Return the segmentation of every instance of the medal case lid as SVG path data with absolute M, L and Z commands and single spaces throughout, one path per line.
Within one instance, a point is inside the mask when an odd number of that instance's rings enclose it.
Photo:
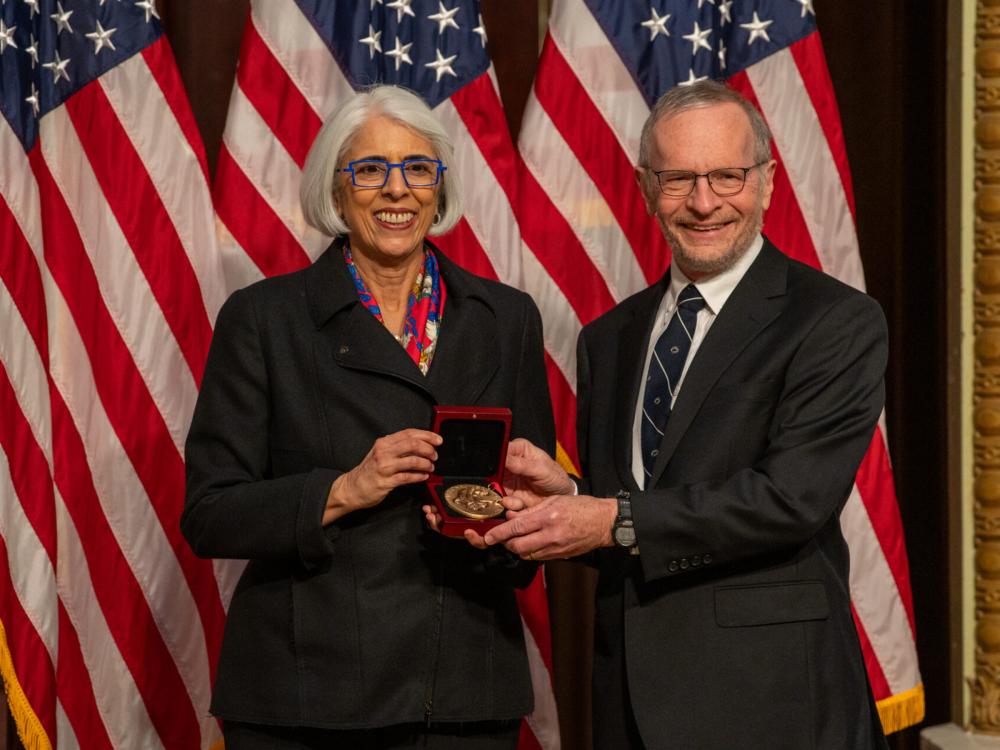
M 437 448 L 438 457 L 435 463 L 435 471 L 426 482 L 443 522 L 442 532 L 449 536 L 461 536 L 466 528 L 475 529 L 481 533 L 505 520 L 503 515 L 489 519 L 473 519 L 455 513 L 444 501 L 443 492 L 450 486 L 464 483 L 500 487 L 505 464 L 512 414 L 508 408 L 490 407 L 434 406 L 433 431 L 443 436 L 443 444 Z

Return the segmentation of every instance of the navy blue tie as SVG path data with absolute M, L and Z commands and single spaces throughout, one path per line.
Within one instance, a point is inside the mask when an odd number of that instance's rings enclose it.
M 681 377 L 694 333 L 698 311 L 705 307 L 705 300 L 693 284 L 689 284 L 680 292 L 674 314 L 655 345 L 646 378 L 641 435 L 641 446 L 644 470 L 647 481 L 651 475 L 670 413 L 672 398 Z

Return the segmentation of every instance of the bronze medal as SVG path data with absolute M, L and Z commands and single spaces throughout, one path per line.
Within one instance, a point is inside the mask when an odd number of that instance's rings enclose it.
M 501 515 L 505 509 L 501 502 L 501 496 L 489 487 L 475 484 L 458 484 L 447 488 L 444 493 L 444 497 L 448 506 L 457 513 L 465 517 L 473 519 L 489 519 Z

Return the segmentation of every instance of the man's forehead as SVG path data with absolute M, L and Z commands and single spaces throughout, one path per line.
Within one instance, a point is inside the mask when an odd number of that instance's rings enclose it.
M 747 113 L 737 104 L 730 102 L 722 102 L 693 107 L 660 119 L 653 128 L 653 147 L 661 157 L 682 157 L 720 155 L 753 156 L 753 129 Z

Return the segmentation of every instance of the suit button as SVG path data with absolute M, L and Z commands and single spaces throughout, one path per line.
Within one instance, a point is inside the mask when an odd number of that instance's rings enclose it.
M 659 455 L 659 451 L 658 449 L 654 449 L 650 451 L 650 456 L 655 458 Z
M 350 348 L 346 345 L 344 345 L 339 348 L 339 353 L 341 354 L 345 354 L 349 353 Z
M 678 569 L 678 563 L 676 560 L 672 560 L 668 565 L 668 571 L 671 572 L 676 572 Z
M 699 567 L 702 562 L 701 555 L 693 555 L 691 559 L 691 567 Z
M 654 403 L 655 405 L 659 405 L 661 402 L 661 397 L 657 397 L 655 398 L 654 399 Z
M 689 565 L 689 562 L 687 558 L 682 558 L 680 561 L 680 567 L 683 571 L 684 570 L 688 569 Z
M 712 555 L 709 553 L 705 553 L 702 557 L 702 559 L 703 563 L 707 565 L 708 564 L 712 561 Z

